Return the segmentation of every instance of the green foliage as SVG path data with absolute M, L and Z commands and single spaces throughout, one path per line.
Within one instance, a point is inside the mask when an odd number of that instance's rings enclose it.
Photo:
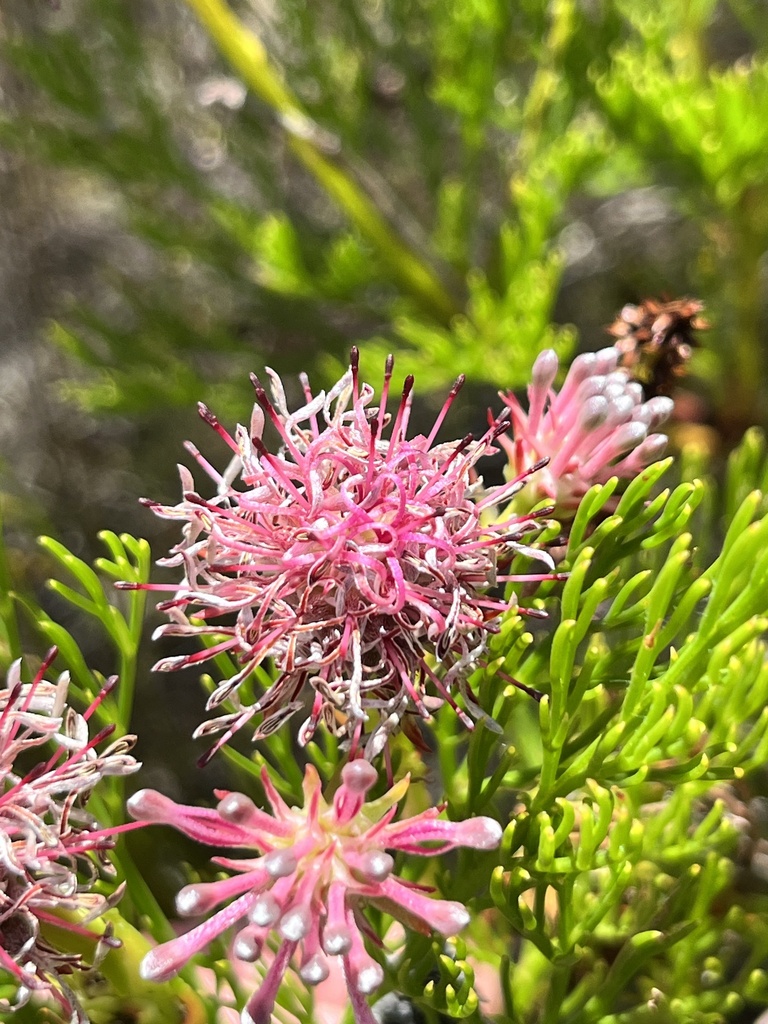
M 221 0 L 188 0 L 205 33 L 195 35 L 200 58 L 187 57 L 184 40 L 197 31 L 177 9 L 140 15 L 124 3 L 85 0 L 77 27 L 11 35 L 4 53 L 21 80 L 34 86 L 36 101 L 0 118 L 0 139 L 42 163 L 79 203 L 83 191 L 94 191 L 122 235 L 100 276 L 105 301 L 76 302 L 49 336 L 88 370 L 64 385 L 64 394 L 93 410 L 149 412 L 157 406 L 215 399 L 222 414 L 234 409 L 232 383 L 279 348 L 284 367 L 337 374 L 351 343 L 366 343 L 377 357 L 400 349 L 430 387 L 441 388 L 459 373 L 506 388 L 520 386 L 541 347 L 572 348 L 574 331 L 551 324 L 564 268 L 557 238 L 585 194 L 612 195 L 638 184 L 672 185 L 672 200 L 695 227 L 700 251 L 688 287 L 703 294 L 719 325 L 718 345 L 699 364 L 713 382 L 727 374 L 747 423 L 761 410 L 756 382 L 761 379 L 759 258 L 768 243 L 765 160 L 765 25 L 734 5 L 752 36 L 750 58 L 724 64 L 710 55 L 710 37 L 727 13 L 716 3 L 609 3 L 587 9 L 571 0 L 510 6 L 502 0 L 319 6 L 305 0 L 283 5 L 261 37 Z M 129 237 L 139 241 L 148 274 L 120 258 Z
M 702 366 L 734 373 L 747 406 L 756 409 L 755 381 L 759 376 L 757 261 L 766 244 L 762 111 L 767 68 L 761 56 L 720 68 L 708 59 L 706 38 L 719 11 L 713 3 L 633 5 L 617 0 L 588 11 L 571 0 L 544 3 L 390 1 L 375 5 L 318 5 L 302 0 L 281 7 L 262 39 L 220 0 L 190 0 L 190 5 L 230 70 L 242 81 L 210 74 L 217 62 L 204 36 L 177 9 L 141 16 L 128 5 L 86 0 L 76 27 L 45 26 L 37 33 L 11 33 L 4 55 L 36 98 L 0 119 L 1 139 L 47 167 L 79 204 L 92 191 L 120 233 L 100 277 L 103 298 L 76 302 L 49 336 L 88 369 L 63 391 L 93 410 L 144 411 L 216 396 L 222 413 L 234 407 L 230 383 L 279 348 L 285 369 L 312 368 L 319 358 L 325 374 L 337 373 L 351 342 L 367 342 L 377 355 L 400 348 L 432 387 L 441 387 L 460 373 L 504 387 L 521 386 L 538 351 L 549 344 L 567 352 L 574 332 L 551 324 L 564 266 L 557 241 L 575 199 L 595 191 L 609 195 L 648 181 L 679 186 L 678 202 L 706 237 L 695 282 L 719 318 L 725 362 L 714 351 Z M 130 237 L 140 242 L 144 271 L 121 258 Z M 184 48 L 188 32 L 194 33 L 200 57 L 190 58 Z
M 121 734 L 128 730 L 134 697 L 139 646 L 142 634 L 146 593 L 140 590 L 128 591 L 125 600 L 126 608 L 122 611 L 115 603 L 115 593 L 111 585 L 116 579 L 134 583 L 145 583 L 149 580 L 150 562 L 149 544 L 125 534 L 119 537 L 110 531 L 101 531 L 100 539 L 110 555 L 96 560 L 95 567 L 108 581 L 104 581 L 85 562 L 71 554 L 61 543 L 49 537 L 42 537 L 39 542 L 44 549 L 79 587 L 75 589 L 67 583 L 55 578 L 48 580 L 49 588 L 76 608 L 98 622 L 115 651 L 116 666 L 120 684 L 115 696 L 106 698 L 95 713 L 106 724 L 115 724 Z M 40 608 L 21 596 L 19 601 L 28 613 L 32 623 L 49 644 L 57 646 L 62 660 L 70 671 L 74 682 L 73 691 L 84 704 L 97 696 L 103 682 L 87 666 L 78 645 L 68 633 Z
M 768 1006 L 768 909 L 761 898 L 744 902 L 737 889 L 734 856 L 749 827 L 741 794 L 768 758 L 768 517 L 762 484 L 768 467 L 765 439 L 753 430 L 732 457 L 721 489 L 705 477 L 659 490 L 671 460 L 649 467 L 616 499 L 614 480 L 587 493 L 572 524 L 561 567 L 569 576 L 564 584 L 545 580 L 527 602 L 549 614 L 533 634 L 519 613 L 510 613 L 471 683 L 479 703 L 497 723 L 466 734 L 449 708 L 435 718 L 435 750 L 451 818 L 492 813 L 507 823 L 500 851 L 460 853 L 439 866 L 404 859 L 397 871 L 473 908 L 473 922 L 463 937 L 442 943 L 412 934 L 392 964 L 390 984 L 410 994 L 429 1012 L 480 1022 L 483 1015 L 477 956 L 499 971 L 505 1022 L 629 1024 L 647 1019 L 712 1024 L 733 1018 L 745 1005 Z M 143 591 L 123 591 L 118 604 L 110 581 L 145 582 L 150 569 L 147 543 L 105 531 L 101 538 L 108 553 L 92 568 L 49 537 L 40 541 L 64 579 L 50 580 L 54 593 L 102 629 L 125 680 L 95 713 L 124 733 L 129 727 L 144 600 Z M 130 889 L 113 921 L 126 944 L 106 975 L 111 988 L 107 1004 L 118 1007 L 122 986 L 147 946 L 132 928 L 139 923 L 159 940 L 171 934 L 171 928 L 126 847 L 114 859 Z M 279 730 L 250 751 L 224 749 L 241 788 L 258 795 L 260 768 L 266 765 L 287 800 L 299 803 L 302 771 L 287 730 Z M 72 637 L 27 597 L 18 599 L 46 644 L 56 643 L 77 697 L 87 704 L 101 686 Z M 123 820 L 121 782 L 109 778 L 89 805 L 104 824 Z M 336 741 L 323 734 L 305 752 L 332 786 L 340 763 Z M 194 968 L 167 989 L 168 1008 L 183 1001 L 205 1020 L 215 1006 L 192 995 Z M 244 997 L 221 942 L 213 952 L 217 985 Z M 392 746 L 392 771 L 424 773 L 420 756 L 407 742 Z M 304 1017 L 312 1014 L 312 996 L 289 984 L 280 994 L 281 1007 Z M 18 635 L 8 601 L 4 606 L 4 636 Z M 223 678 L 236 668 L 221 654 L 212 663 Z M 538 705 L 511 680 L 544 693 Z M 415 788 L 416 806 L 429 800 L 426 788 Z M 271 678 L 263 668 L 252 685 L 267 686 Z M 386 935 L 387 919 L 381 914 L 373 925 Z M 141 1020 L 153 1022 L 153 1000 Z
M 707 303 L 722 325 L 718 347 L 725 351 L 711 354 L 710 374 L 726 378 L 736 390 L 728 399 L 754 411 L 758 409 L 757 384 L 764 374 L 758 261 L 768 242 L 768 220 L 765 216 L 768 180 L 764 155 L 767 129 L 763 114 L 768 83 L 768 64 L 762 52 L 747 55 L 724 68 L 707 59 L 707 35 L 716 12 L 716 4 L 708 2 L 694 5 L 656 3 L 641 6 L 621 3 L 617 5 L 633 29 L 626 41 L 610 50 L 610 60 L 597 61 L 589 68 L 597 100 L 619 138 L 630 139 L 650 169 L 663 162 L 663 170 L 680 189 L 680 203 L 688 214 L 699 221 L 704 237 L 700 259 L 702 285 L 710 297 Z M 764 50 L 766 38 L 762 31 L 756 45 Z
M 713 485 L 695 481 L 652 495 L 666 463 L 647 469 L 616 503 L 611 484 L 590 491 L 579 510 L 562 567 L 571 573 L 565 585 L 541 584 L 535 602 L 548 611 L 552 629 L 532 636 L 519 616 L 509 620 L 494 644 L 487 668 L 472 679 L 481 704 L 504 730 L 506 750 L 499 754 L 497 734 L 479 727 L 466 745 L 451 720 L 439 719 L 438 750 L 452 817 L 496 807 L 509 817 L 498 865 L 492 866 L 489 891 L 482 883 L 483 866 L 463 864 L 449 882 L 453 897 L 476 899 L 475 937 L 489 959 L 485 925 L 492 905 L 520 940 L 519 951 L 510 959 L 506 938 L 494 950 L 505 993 L 505 1020 L 555 1022 L 724 1021 L 750 1004 L 768 1005 L 766 906 L 753 900 L 743 907 L 735 889 L 734 853 L 747 825 L 737 792 L 742 780 L 761 769 L 768 755 L 768 673 L 765 637 L 768 624 L 768 525 L 762 492 L 748 490 L 765 473 L 765 441 L 752 432 L 732 458 L 725 487 L 725 539 L 719 554 L 703 566 L 695 556 L 697 546 L 709 547 L 716 520 L 696 523 L 696 512 Z M 471 1016 L 476 1003 L 466 992 L 460 1008 L 453 993 L 439 1003 L 456 1016 Z M 538 706 L 508 681 L 510 677 L 545 692 Z

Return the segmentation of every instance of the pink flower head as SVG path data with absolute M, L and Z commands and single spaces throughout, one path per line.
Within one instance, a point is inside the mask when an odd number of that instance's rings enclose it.
M 306 744 L 320 721 L 350 740 L 353 755 L 363 737 L 369 759 L 380 752 L 407 712 L 428 715 L 459 686 L 467 706 L 480 715 L 466 689 L 465 678 L 478 663 L 510 602 L 488 590 L 509 580 L 549 578 L 541 575 L 511 576 L 504 571 L 514 555 L 524 552 L 554 567 L 548 555 L 522 545 L 521 537 L 537 528 L 536 515 L 513 516 L 490 522 L 490 506 L 504 506 L 532 471 L 526 467 L 514 481 L 482 493 L 473 467 L 482 456 L 496 450 L 494 442 L 510 425 L 507 409 L 477 441 L 470 435 L 459 441 L 435 444 L 436 435 L 464 379 L 458 379 L 428 436 L 407 437 L 414 379 L 407 376 L 393 424 L 386 410 L 393 360 L 388 358 L 380 406 L 371 406 L 374 390 L 359 379 L 356 349 L 349 370 L 328 393 L 313 395 L 305 374 L 301 378 L 307 404 L 290 413 L 280 379 L 269 369 L 272 399 L 254 376 L 257 401 L 249 431 L 239 425 L 233 439 L 205 407 L 201 412 L 236 454 L 232 466 L 222 477 L 193 447 L 187 446 L 218 485 L 218 496 L 208 500 L 196 493 L 190 473 L 182 468 L 183 501 L 173 508 L 150 503 L 158 515 L 184 522 L 184 539 L 161 564 L 183 567 L 185 579 L 179 585 L 151 587 L 176 593 L 159 607 L 174 619 L 155 634 L 212 636 L 206 650 L 161 660 L 154 668 L 164 671 L 190 666 L 227 651 L 243 666 L 212 693 L 209 710 L 230 699 L 237 710 L 201 726 L 196 733 L 224 732 L 209 756 L 256 713 L 263 717 L 256 739 L 268 734 L 300 708 L 306 683 L 315 691 L 311 711 L 299 734 Z M 272 658 L 278 677 L 255 704 L 241 704 L 237 687 L 267 658 Z M 283 443 L 277 455 L 269 452 L 261 440 L 265 419 L 275 427 Z M 210 622 L 229 613 L 236 621 L 223 624 Z M 231 483 L 239 472 L 242 489 Z
M 115 874 L 107 857 L 118 832 L 135 824 L 103 830 L 83 808 L 92 789 L 104 776 L 131 774 L 141 766 L 128 753 L 136 737 L 124 736 L 100 752 L 96 748 L 115 729 L 112 725 L 89 740 L 88 719 L 116 680 L 112 679 L 82 716 L 66 705 L 68 674 L 64 673 L 55 685 L 42 678 L 58 652 L 51 650 L 31 684 L 20 682 L 20 661 L 9 669 L 6 689 L 0 691 L 0 969 L 9 973 L 18 986 L 15 1008 L 24 1004 L 33 990 L 52 994 L 75 1022 L 87 1020 L 62 976 L 87 966 L 80 956 L 56 949 L 49 927 L 67 931 L 95 942 L 94 963 L 115 943 L 108 926 L 99 939 L 82 926 L 104 914 L 121 896 L 120 886 L 110 898 L 90 890 L 100 876 Z M 41 759 L 31 767 L 30 752 L 39 749 Z M 77 923 L 60 911 L 81 911 Z M 15 761 L 25 754 L 25 769 L 15 767 Z M 3 999 L 0 1009 L 12 1008 Z
M 361 911 L 366 904 L 387 912 L 412 930 L 452 935 L 468 924 L 469 914 L 461 903 L 429 898 L 423 889 L 394 876 L 391 850 L 428 857 L 462 846 L 483 850 L 496 848 L 503 832 L 498 822 L 482 816 L 459 823 L 439 820 L 440 809 L 432 808 L 395 823 L 396 806 L 409 788 L 408 776 L 377 800 L 366 802 L 365 796 L 377 780 L 377 771 L 365 760 L 349 761 L 342 770 L 342 783 L 329 806 L 323 798 L 317 773 L 311 764 L 305 769 L 303 808 L 289 807 L 277 793 L 265 771 L 261 775 L 272 813 L 261 811 L 242 793 L 217 792 L 220 802 L 215 810 L 180 805 L 152 790 L 142 790 L 131 798 L 127 807 L 134 816 L 175 827 L 192 838 L 210 845 L 245 849 L 256 854 L 240 859 L 213 857 L 213 863 L 234 873 L 223 880 L 185 886 L 177 896 L 178 913 L 199 916 L 225 904 L 203 923 L 184 934 L 153 949 L 142 962 L 141 975 L 146 980 L 164 981 L 178 972 L 191 957 L 233 925 L 241 927 L 234 940 L 233 955 L 244 962 L 259 959 L 272 932 L 278 949 L 259 989 L 250 997 L 242 1014 L 243 1024 L 269 1024 L 280 982 L 291 960 L 296 956 L 301 977 L 307 985 L 316 985 L 329 975 L 329 957 L 340 956 L 356 1024 L 373 1024 L 374 1019 L 365 999 L 383 981 L 383 970 L 365 948 L 363 934 L 373 937 Z
M 590 487 L 614 476 L 630 478 L 663 455 L 668 437 L 654 431 L 672 413 L 673 401 L 665 396 L 644 401 L 642 385 L 630 380 L 628 371 L 617 368 L 621 353 L 615 346 L 597 352 L 579 355 L 572 363 L 560 392 L 555 392 L 552 386 L 558 370 L 558 358 L 553 350 L 543 350 L 534 363 L 531 383 L 528 388 L 529 409 L 526 414 L 512 393 L 500 394 L 512 415 L 512 437 L 501 438 L 500 442 L 508 453 L 513 475 L 536 460 L 549 459 L 548 464 L 536 475 L 527 494 L 534 500 L 555 500 L 558 512 L 573 512 Z

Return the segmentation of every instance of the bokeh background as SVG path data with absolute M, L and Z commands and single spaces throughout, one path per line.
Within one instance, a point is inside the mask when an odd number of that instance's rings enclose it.
M 89 562 L 100 551 L 96 533 L 105 527 L 148 537 L 158 558 L 176 539 L 136 498 L 176 499 L 183 438 L 191 438 L 220 467 L 229 456 L 196 414 L 197 400 L 206 401 L 230 427 L 249 416 L 253 397 L 247 372 L 273 365 L 298 395 L 298 370 L 325 386 L 341 373 L 351 344 L 360 346 L 365 377 L 377 384 L 386 352 L 397 354 L 397 373 L 416 373 L 423 418 L 434 414 L 455 375 L 466 372 L 469 384 L 452 415 L 452 435 L 481 427 L 498 388 L 522 388 L 537 352 L 552 344 L 565 356 L 606 344 L 605 329 L 626 302 L 693 295 L 703 300 L 711 323 L 680 396 L 677 432 L 721 457 L 750 424 L 765 423 L 766 256 L 768 245 L 768 7 L 748 0 L 235 0 L 3 0 L 0 16 L 0 492 L 12 587 L 29 592 L 76 634 L 91 664 L 109 673 L 99 642 L 43 586 L 53 567 L 34 539 L 49 532 Z M 183 676 L 151 678 L 149 643 L 138 705 L 145 784 L 178 796 L 181 784 L 167 758 L 169 719 L 180 765 L 199 753 L 184 739 L 201 717 L 203 695 Z M 218 783 L 214 764 L 202 787 Z

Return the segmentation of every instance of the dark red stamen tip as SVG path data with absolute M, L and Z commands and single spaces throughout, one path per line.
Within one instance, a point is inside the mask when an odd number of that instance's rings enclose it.
M 431 447 L 434 442 L 443 423 L 456 397 L 463 386 L 466 378 L 464 374 L 460 374 L 456 379 L 438 415 L 427 439 L 427 446 Z
M 508 431 L 512 425 L 511 420 L 511 411 L 506 407 L 498 416 L 491 425 L 490 429 L 493 439 Z
M 355 345 L 350 349 L 350 370 L 352 375 L 353 389 L 353 400 L 356 405 L 359 397 L 359 351 Z
M 548 615 L 546 610 L 529 607 L 518 607 L 516 610 L 518 614 L 537 619 L 547 619 Z
M 206 767 L 214 757 L 218 750 L 218 745 L 214 745 L 199 757 L 196 762 L 196 766 L 201 769 Z
M 48 767 L 47 762 L 42 762 L 35 765 L 21 780 L 20 784 L 27 784 L 34 781 L 45 773 Z
M 271 404 L 269 400 L 264 387 L 256 374 L 252 372 L 250 375 L 250 379 L 259 403 L 267 409 L 271 408 Z
M 20 695 L 24 684 L 20 681 L 16 683 L 11 692 L 8 701 L 7 706 L 13 705 Z
M 219 427 L 219 421 L 215 414 L 202 402 L 198 402 L 198 411 L 201 418 L 207 423 L 214 428 Z
M 117 727 L 115 723 L 111 723 L 99 731 L 89 742 L 89 747 L 94 748 L 114 733 Z
M 47 652 L 42 661 L 37 674 L 41 679 L 58 655 L 59 651 L 57 646 L 53 645 Z

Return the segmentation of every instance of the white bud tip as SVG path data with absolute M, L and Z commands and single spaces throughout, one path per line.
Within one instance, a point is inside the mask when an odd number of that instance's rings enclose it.
M 317 985 L 326 980 L 330 973 L 327 963 L 319 955 L 315 955 L 300 968 L 299 975 L 306 984 L 312 986 Z
M 549 388 L 552 384 L 557 373 L 559 364 L 557 355 L 553 349 L 548 349 L 541 352 L 535 361 L 532 368 L 531 375 L 532 384 L 537 388 Z
M 157 947 L 146 954 L 139 967 L 139 974 L 143 981 L 162 982 L 167 981 L 177 973 L 181 966 L 172 958 L 162 954 L 162 947 Z
M 255 806 L 249 798 L 243 794 L 235 792 L 230 792 L 218 804 L 217 809 L 220 815 L 226 820 L 232 823 L 241 824 L 247 820 L 255 808 Z
M 309 932 L 311 924 L 311 920 L 309 912 L 304 908 L 295 908 L 282 917 L 279 927 L 280 934 L 287 940 L 291 942 L 297 942 L 304 938 Z
M 591 431 L 602 425 L 606 420 L 608 413 L 608 403 L 604 397 L 600 395 L 595 395 L 587 399 L 582 407 L 579 416 L 579 423 L 582 429 L 586 431 Z
M 638 455 L 646 465 L 658 460 L 664 453 L 667 447 L 668 441 L 668 437 L 663 434 L 652 434 L 647 437 L 637 449 Z
M 364 870 L 365 874 L 371 881 L 380 882 L 389 876 L 394 867 L 394 860 L 390 855 L 383 851 L 373 851 L 365 858 Z
M 489 818 L 481 818 L 475 820 L 476 830 L 473 834 L 473 847 L 477 849 L 486 850 L 495 849 L 500 844 L 503 833 L 502 827 L 496 820 Z
M 339 927 L 334 929 L 326 928 L 323 934 L 323 948 L 326 954 L 333 956 L 341 955 L 348 952 L 352 945 L 351 936 L 346 928 Z
M 288 876 L 296 870 L 297 866 L 297 861 L 295 856 L 290 849 L 272 851 L 263 858 L 263 864 L 268 873 L 275 879 Z
M 188 885 L 181 889 L 176 896 L 176 909 L 180 916 L 193 916 L 201 913 L 205 909 L 204 904 L 200 894 L 194 885 Z
M 139 820 L 159 822 L 165 821 L 165 812 L 172 801 L 156 791 L 151 789 L 143 789 L 138 791 L 129 798 L 126 804 L 126 808 L 133 818 Z
M 236 958 L 242 961 L 250 963 L 259 959 L 263 948 L 262 944 L 253 934 L 246 930 L 238 934 L 233 945 L 233 952 Z
M 363 995 L 367 995 L 374 991 L 382 984 L 384 976 L 382 968 L 377 964 L 369 964 L 358 973 L 355 982 L 357 990 Z
M 342 770 L 343 783 L 347 788 L 356 793 L 366 793 L 377 781 L 378 773 L 368 761 L 358 759 L 346 764 Z
M 613 345 L 602 349 L 595 353 L 595 373 L 604 374 L 610 373 L 615 370 L 618 364 L 619 354 L 618 350 Z
M 635 447 L 641 443 L 646 437 L 647 433 L 647 427 L 641 423 L 636 421 L 632 421 L 622 425 L 618 428 L 613 436 L 613 441 L 617 454 Z
M 270 894 L 266 894 L 257 900 L 249 914 L 249 918 L 254 925 L 262 928 L 269 927 L 275 923 L 280 917 L 281 909 L 279 904 L 275 898 Z

